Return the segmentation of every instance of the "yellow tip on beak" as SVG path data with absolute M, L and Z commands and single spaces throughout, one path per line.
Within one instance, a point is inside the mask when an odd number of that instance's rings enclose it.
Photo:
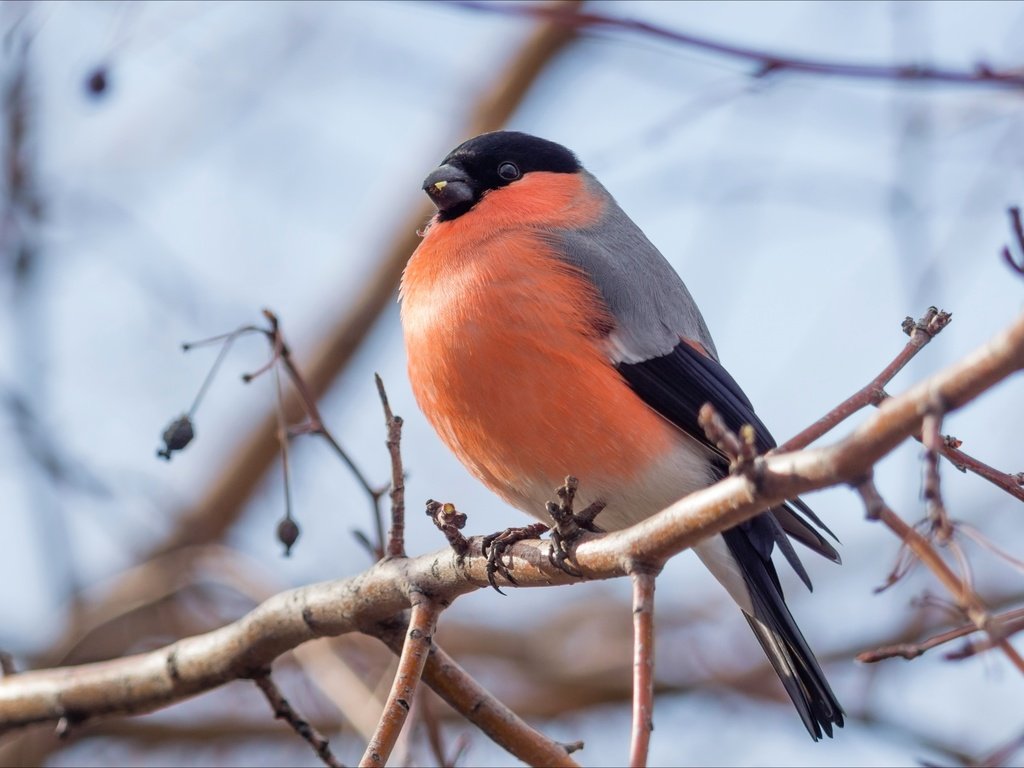
M 439 192 L 443 190 L 449 183 L 446 181 L 442 180 L 434 183 L 434 188 Z

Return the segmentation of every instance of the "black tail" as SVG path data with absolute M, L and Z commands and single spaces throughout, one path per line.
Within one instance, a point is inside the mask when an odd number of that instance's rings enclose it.
M 809 733 L 816 742 L 824 735 L 833 736 L 833 727 L 843 727 L 843 712 L 824 675 L 785 603 L 777 573 L 770 557 L 774 540 L 771 520 L 764 514 L 721 534 L 741 569 L 753 604 L 754 616 L 745 615 L 751 627 L 799 713 Z

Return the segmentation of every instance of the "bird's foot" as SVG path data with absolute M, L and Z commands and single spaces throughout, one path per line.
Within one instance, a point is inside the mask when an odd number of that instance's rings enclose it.
M 497 586 L 495 576 L 500 575 L 513 585 L 518 584 L 510 572 L 509 565 L 503 560 L 506 550 L 516 543 L 525 540 L 539 539 L 550 527 L 543 523 L 535 523 L 527 526 L 509 528 L 502 531 L 485 536 L 482 541 L 482 552 L 487 558 L 486 572 L 489 584 L 498 592 L 504 594 L 501 589 Z
M 576 545 L 586 532 L 599 533 L 604 532 L 594 523 L 595 517 L 605 508 L 605 503 L 600 501 L 591 504 L 579 512 L 575 512 L 573 508 L 579 480 L 570 475 L 557 492 L 559 503 L 548 502 L 547 511 L 555 523 L 551 530 L 551 546 L 548 559 L 556 566 L 573 577 L 581 577 L 582 573 L 575 562 L 574 550 Z

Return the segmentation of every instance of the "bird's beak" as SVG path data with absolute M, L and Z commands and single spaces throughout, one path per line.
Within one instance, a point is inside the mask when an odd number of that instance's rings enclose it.
M 454 166 L 445 164 L 433 171 L 424 181 L 423 188 L 437 208 L 441 211 L 447 211 L 461 205 L 465 205 L 473 202 L 475 194 L 470 177 L 462 170 Z

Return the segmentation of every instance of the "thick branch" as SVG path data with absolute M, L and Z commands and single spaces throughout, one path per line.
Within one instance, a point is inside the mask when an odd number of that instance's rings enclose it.
M 185 639 L 153 652 L 83 666 L 24 672 L 0 681 L 0 731 L 35 722 L 151 711 L 239 677 L 249 677 L 282 653 L 312 638 L 361 630 L 400 613 L 410 606 L 410 594 L 415 590 L 443 603 L 487 584 L 486 561 L 476 540 L 462 563 L 450 549 L 407 560 L 387 560 L 352 578 L 302 587 L 275 596 L 241 619 L 211 633 Z M 660 513 L 636 525 L 580 544 L 576 551 L 577 564 L 586 578 L 609 578 L 626 575 L 632 562 L 657 563 L 782 501 L 813 490 L 865 478 L 874 463 L 919 429 L 927 406 L 938 396 L 950 412 L 960 407 L 1024 366 L 1024 318 L 1022 314 L 1011 326 L 975 352 L 898 397 L 889 399 L 849 437 L 832 446 L 764 457 L 756 483 L 736 475 L 682 499 Z M 542 586 L 571 583 L 574 579 L 549 562 L 547 543 L 523 542 L 512 548 L 519 586 Z

